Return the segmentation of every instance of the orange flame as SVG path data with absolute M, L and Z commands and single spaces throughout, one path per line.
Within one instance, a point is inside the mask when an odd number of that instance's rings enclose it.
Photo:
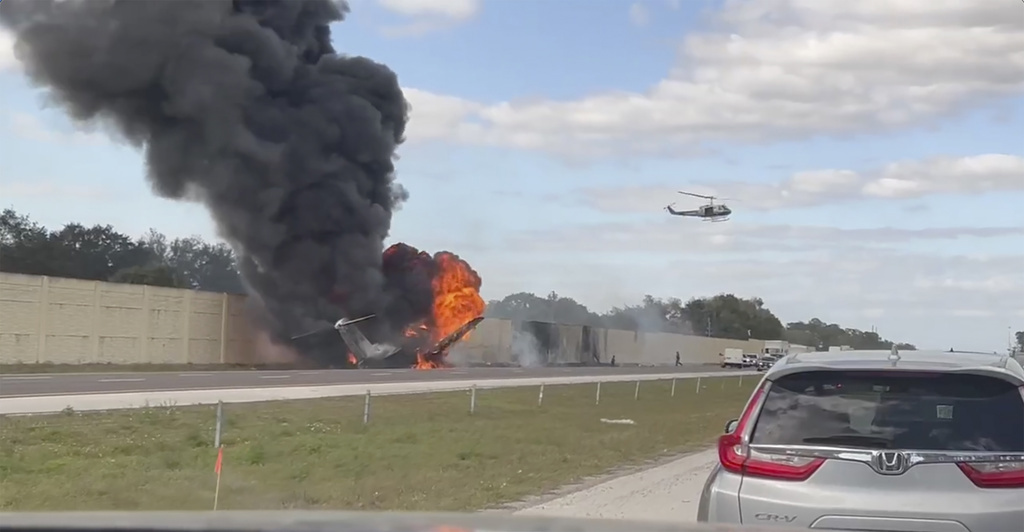
M 454 332 L 460 327 L 483 313 L 486 305 L 479 292 L 481 281 L 480 277 L 469 265 L 454 254 L 442 252 L 435 256 L 438 271 L 432 282 L 433 296 L 432 323 L 430 338 L 432 345 Z M 427 359 L 423 354 L 417 352 L 417 362 L 414 367 L 418 369 L 434 369 L 442 366 L 440 361 Z M 428 329 L 421 325 L 421 329 Z

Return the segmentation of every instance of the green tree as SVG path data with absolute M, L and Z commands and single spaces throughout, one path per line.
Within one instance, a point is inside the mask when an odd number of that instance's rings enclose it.
M 18 213 L 12 209 L 4 209 L 0 215 L 0 271 L 13 273 L 32 274 L 49 271 L 54 260 L 53 249 L 47 230 L 24 215 Z
M 662 332 L 688 334 L 692 334 L 693 330 L 688 321 L 682 301 L 677 298 L 670 298 L 665 300 L 649 295 L 645 295 L 640 305 L 631 305 L 623 307 L 615 307 L 602 316 L 604 326 L 609 328 L 648 332 Z
M 855 349 L 872 350 L 889 349 L 895 345 L 898 349 L 909 350 L 916 350 L 916 345 L 905 343 L 898 343 L 882 338 L 876 331 L 863 331 L 851 328 L 844 328 L 837 324 L 824 322 L 816 317 L 807 322 L 792 322 L 787 325 L 785 338 L 792 343 L 810 346 L 823 351 L 834 346 L 849 346 Z
M 120 270 L 111 277 L 111 282 L 180 288 L 190 288 L 168 264 L 153 264 L 146 266 L 134 266 Z
M 122 269 L 147 264 L 155 258 L 152 252 L 140 242 L 116 231 L 109 225 L 87 227 L 77 223 L 69 223 L 60 229 L 51 231 L 11 209 L 5 209 L 0 217 L 0 252 L 3 256 L 0 269 L 7 272 L 98 280 L 107 280 Z
M 169 242 L 166 236 L 152 229 L 138 240 L 116 231 L 110 226 L 97 225 L 89 227 L 76 223 L 68 223 L 59 230 L 51 231 L 12 209 L 5 209 L 0 215 L 0 270 L 7 272 L 187 288 L 237 293 L 244 292 L 242 281 L 237 271 L 235 257 L 230 247 L 222 243 L 211 244 L 198 237 L 179 238 Z
M 506 296 L 501 300 L 494 300 L 489 302 L 485 314 L 490 317 L 515 320 L 555 322 L 568 324 L 601 326 L 601 318 L 572 298 L 562 297 L 551 291 L 545 299 L 527 291 Z
M 50 268 L 57 271 L 53 275 L 84 279 L 109 280 L 120 270 L 152 263 L 157 259 L 150 249 L 126 235 L 116 231 L 109 225 L 88 227 L 75 223 L 68 223 L 62 229 L 49 233 L 54 257 Z
M 769 340 L 783 339 L 785 329 L 780 320 L 764 305 L 764 301 L 759 298 L 742 299 L 732 294 L 720 294 L 710 298 L 695 298 L 688 301 L 684 308 L 686 317 L 696 333 L 721 338 L 745 339 L 754 338 Z
M 234 254 L 231 248 L 223 243 L 211 244 L 198 237 L 176 238 L 168 246 L 164 260 L 184 281 L 191 288 L 217 292 L 244 293 L 244 288 L 238 273 Z

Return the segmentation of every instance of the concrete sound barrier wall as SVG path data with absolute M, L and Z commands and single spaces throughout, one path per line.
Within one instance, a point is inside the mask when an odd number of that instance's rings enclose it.
M 178 364 L 208 364 L 238 362 L 244 360 L 251 333 L 242 314 L 244 296 L 137 285 L 3 273 L 0 277 L 0 363 L 42 363 L 65 364 L 101 363 L 122 364 L 155 363 Z
M 0 273 L 0 363 L 42 363 L 65 364 L 105 363 L 118 364 L 196 364 L 286 362 L 287 357 L 277 359 L 273 349 L 251 329 L 244 315 L 245 296 L 199 291 L 18 274 Z M 732 346 L 754 353 L 763 349 L 763 341 L 743 341 L 664 333 L 646 333 L 540 322 L 488 319 L 484 321 L 451 352 L 454 361 L 497 364 L 604 364 L 614 358 L 619 365 L 672 365 L 678 351 L 683 363 L 717 363 L 719 353 Z

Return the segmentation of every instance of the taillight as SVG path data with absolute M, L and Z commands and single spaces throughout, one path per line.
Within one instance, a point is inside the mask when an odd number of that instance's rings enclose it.
M 963 473 L 977 486 L 983 488 L 1024 488 L 1024 462 L 963 462 L 957 464 Z
M 743 435 L 761 401 L 765 391 L 763 387 L 758 389 L 752 397 L 732 433 L 720 436 L 718 443 L 718 453 L 722 468 L 734 473 L 785 480 L 803 481 L 810 477 L 825 462 L 822 458 L 802 457 L 765 453 L 751 449 L 743 443 Z

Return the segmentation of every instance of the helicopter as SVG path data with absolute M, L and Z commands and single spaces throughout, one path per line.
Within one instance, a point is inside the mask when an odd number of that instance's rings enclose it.
M 694 210 L 688 210 L 678 211 L 672 208 L 672 204 L 665 207 L 671 215 L 701 218 L 704 221 L 718 222 L 727 221 L 732 213 L 732 210 L 727 206 L 723 204 L 715 204 L 716 196 L 703 195 L 682 191 L 677 191 L 681 194 L 708 200 L 710 202 Z

